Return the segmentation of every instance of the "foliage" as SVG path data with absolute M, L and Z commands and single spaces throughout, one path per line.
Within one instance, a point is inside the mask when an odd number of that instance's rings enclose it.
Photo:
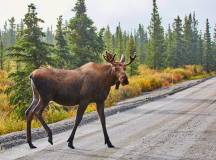
M 136 50 L 138 57 L 138 58 L 137 62 L 141 64 L 144 64 L 147 52 L 146 54 L 146 47 L 148 42 L 148 38 L 147 33 L 145 30 L 143 25 L 141 24 L 139 24 L 139 26 L 137 30 L 137 33 L 135 35 L 135 42 Z
M 14 58 L 14 60 L 23 64 L 22 68 L 16 71 L 11 73 L 9 76 L 13 82 L 13 85 L 8 88 L 7 92 L 10 96 L 10 102 L 15 108 L 15 113 L 17 113 L 18 117 L 24 117 L 24 111 L 30 103 L 31 97 L 31 90 L 30 85 L 29 76 L 32 70 L 38 68 L 43 65 L 50 63 L 50 57 L 49 46 L 45 43 L 41 41 L 41 38 L 45 36 L 43 32 L 42 33 L 42 28 L 39 27 L 39 23 L 44 21 L 37 17 L 36 7 L 31 3 L 28 7 L 28 12 L 25 16 L 24 20 L 25 29 L 24 27 L 23 34 L 17 40 L 15 45 L 10 48 L 10 52 L 9 57 Z
M 211 41 L 210 28 L 208 18 L 206 21 L 206 29 L 204 37 L 204 46 L 205 44 L 204 48 L 205 46 L 204 51 L 204 65 L 207 71 L 210 72 L 212 69 L 213 71 L 215 60 L 215 56 L 213 56 L 212 51 L 212 45 Z
M 184 54 L 185 53 L 184 46 L 183 34 L 182 25 L 182 21 L 179 16 L 173 21 L 175 21 L 174 24 L 173 40 L 174 44 L 173 53 L 172 53 L 174 57 L 173 58 L 173 62 L 171 66 L 172 67 L 179 67 L 183 65 L 184 63 L 184 57 L 185 59 Z
M 67 28 L 68 28 L 68 35 L 70 48 L 70 52 L 74 54 L 73 57 L 73 63 L 74 67 L 77 67 L 90 61 L 96 61 L 96 62 L 100 61 L 100 54 L 102 53 L 103 49 L 104 46 L 102 37 L 103 33 L 103 29 L 98 33 L 96 33 L 96 29 L 93 25 L 93 21 L 87 16 L 86 11 L 85 0 L 77 0 L 77 1 L 73 10 L 75 13 L 75 17 L 71 18 Z
M 63 22 L 62 16 L 58 16 L 60 17 L 57 20 L 57 24 L 56 28 L 57 26 L 55 37 L 55 63 L 54 65 L 58 67 L 63 68 L 63 67 L 68 68 L 70 65 L 72 58 L 70 54 L 69 53 L 68 45 L 66 40 L 65 37 L 65 33 L 63 29 L 63 24 L 62 20 Z
M 107 28 L 105 30 L 103 38 L 104 44 L 105 46 L 105 50 L 112 52 L 114 51 L 113 38 L 112 34 L 110 30 L 110 28 L 108 25 Z
M 156 0 L 153 0 L 153 8 L 150 25 L 149 28 L 149 37 L 150 35 L 148 46 L 148 53 L 146 59 L 146 64 L 151 67 L 155 69 L 159 69 L 164 67 L 165 66 L 164 63 L 165 56 L 164 55 L 165 48 L 164 43 L 164 30 L 161 24 L 161 19 L 159 15 L 158 8 L 156 2 Z
M 0 32 L 0 69 L 3 70 L 4 68 L 4 58 L 3 60 L 4 54 L 4 48 L 2 39 L 1 34 Z

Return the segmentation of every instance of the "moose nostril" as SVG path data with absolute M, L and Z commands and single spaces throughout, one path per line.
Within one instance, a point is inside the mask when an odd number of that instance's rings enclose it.
M 128 78 L 125 76 L 124 76 L 120 77 L 121 82 L 122 81 L 124 81 Z

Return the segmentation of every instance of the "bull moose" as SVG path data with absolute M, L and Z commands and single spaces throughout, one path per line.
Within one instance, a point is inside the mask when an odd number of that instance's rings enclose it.
M 48 143 L 53 144 L 52 132 L 42 117 L 42 113 L 50 101 L 53 101 L 61 105 L 68 106 L 78 105 L 77 113 L 74 126 L 71 135 L 67 141 L 70 148 L 74 149 L 73 141 L 76 130 L 78 126 L 82 119 L 84 113 L 89 103 L 95 102 L 97 106 L 97 110 L 101 123 L 105 140 L 105 144 L 110 148 L 114 147 L 110 140 L 106 129 L 106 125 L 104 111 L 104 103 L 109 93 L 111 86 L 116 85 L 116 89 L 118 89 L 120 84 L 125 85 L 129 84 L 127 76 L 125 72 L 126 66 L 132 63 L 135 59 L 136 55 L 130 57 L 130 62 L 125 64 L 125 57 L 122 55 L 119 62 L 115 61 L 115 55 L 107 52 L 105 53 L 104 58 L 109 64 L 98 64 L 90 62 L 76 69 L 70 70 L 47 68 L 43 68 L 37 69 L 32 72 L 30 76 L 31 84 L 33 95 L 33 99 L 31 104 L 25 113 L 27 121 L 27 142 L 30 148 L 37 148 L 32 144 L 31 133 L 31 122 L 34 116 L 38 119 L 46 131 L 48 135 Z

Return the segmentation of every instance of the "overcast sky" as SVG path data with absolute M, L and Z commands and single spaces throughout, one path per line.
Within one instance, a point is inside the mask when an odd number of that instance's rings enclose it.
M 146 28 L 149 24 L 152 8 L 152 0 L 86 0 L 87 11 L 89 16 L 92 18 L 98 28 L 103 27 L 109 24 L 113 30 L 119 22 L 121 22 L 122 28 L 132 32 L 134 28 L 137 28 L 138 24 L 142 23 Z M 27 5 L 32 2 L 36 4 L 37 11 L 42 19 L 45 20 L 45 24 L 42 26 L 51 26 L 52 24 L 55 29 L 56 19 L 59 15 L 63 15 L 63 19 L 70 19 L 74 14 L 71 10 L 74 6 L 76 0 L 0 0 L 1 4 L 0 13 L 0 23 L 1 29 L 6 19 L 14 16 L 17 21 L 22 18 L 27 11 Z M 163 26 L 167 28 L 168 24 L 173 22 L 173 20 L 178 14 L 183 18 L 191 12 L 195 11 L 200 23 L 200 29 L 204 29 L 205 23 L 206 18 L 209 18 L 212 30 L 216 23 L 216 0 L 157 0 L 160 15 L 162 18 L 162 22 Z

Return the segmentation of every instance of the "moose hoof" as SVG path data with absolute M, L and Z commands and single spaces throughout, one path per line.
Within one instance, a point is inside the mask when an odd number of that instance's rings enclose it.
M 52 146 L 53 144 L 53 143 L 52 139 L 48 139 L 48 141 Z
M 30 149 L 34 149 L 38 147 L 35 146 L 31 143 L 29 143 L 29 145 Z
M 72 143 L 68 143 L 68 147 L 72 149 L 76 149 L 75 148 Z
M 111 144 L 107 144 L 108 148 L 115 148 L 115 146 L 114 146 L 110 143 Z
M 111 142 L 105 142 L 106 145 L 107 143 L 108 148 L 115 148 L 112 144 Z

